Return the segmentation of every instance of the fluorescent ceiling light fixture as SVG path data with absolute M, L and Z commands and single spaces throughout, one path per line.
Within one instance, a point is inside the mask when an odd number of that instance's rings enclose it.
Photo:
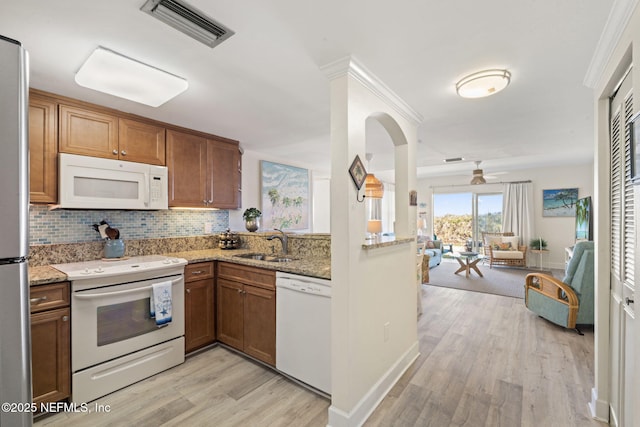
M 486 97 L 497 93 L 506 88 L 510 81 L 511 73 L 505 69 L 490 69 L 471 74 L 463 78 L 456 83 L 456 91 L 458 95 L 464 98 L 477 98 Z
M 97 47 L 76 74 L 75 79 L 76 83 L 85 87 L 129 100 L 154 107 L 158 107 L 186 90 L 188 86 L 187 80 L 157 68 L 127 57 L 105 48 Z

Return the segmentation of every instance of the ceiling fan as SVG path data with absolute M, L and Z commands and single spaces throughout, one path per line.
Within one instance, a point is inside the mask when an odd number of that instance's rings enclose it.
M 472 175 L 473 173 L 472 179 L 470 183 L 471 185 L 486 184 L 486 180 L 484 176 L 483 175 L 483 170 L 479 168 L 481 161 L 475 161 L 476 167 L 476 169 L 474 169 Z

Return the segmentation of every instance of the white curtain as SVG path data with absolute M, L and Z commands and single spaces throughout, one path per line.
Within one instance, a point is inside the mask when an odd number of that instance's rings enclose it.
M 533 188 L 532 183 L 508 183 L 504 185 L 503 194 L 503 208 L 502 231 L 507 232 L 512 231 L 516 236 L 520 236 L 522 245 L 529 245 L 529 242 L 534 235 L 534 217 L 533 194 Z

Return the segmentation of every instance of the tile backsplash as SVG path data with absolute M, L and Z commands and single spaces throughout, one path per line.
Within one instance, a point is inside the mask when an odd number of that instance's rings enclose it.
M 229 212 L 225 210 L 171 210 L 149 211 L 97 210 L 48 210 L 47 206 L 35 205 L 30 205 L 30 245 L 72 243 L 99 241 L 101 236 L 90 226 L 105 219 L 112 227 L 118 228 L 122 239 L 142 239 L 197 236 L 205 234 L 205 223 L 211 223 L 212 234 L 228 229 L 229 223 Z

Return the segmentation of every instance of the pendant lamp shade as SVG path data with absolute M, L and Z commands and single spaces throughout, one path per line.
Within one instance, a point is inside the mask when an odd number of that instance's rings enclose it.
M 371 198 L 376 198 L 381 199 L 384 194 L 384 187 L 383 183 L 379 180 L 372 174 L 367 174 L 365 181 L 365 196 Z

